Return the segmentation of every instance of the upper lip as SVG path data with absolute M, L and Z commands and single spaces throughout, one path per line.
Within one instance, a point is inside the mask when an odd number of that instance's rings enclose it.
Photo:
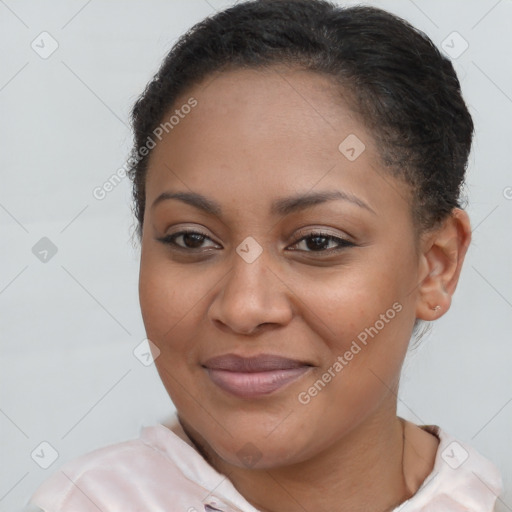
M 257 356 L 245 357 L 235 354 L 226 354 L 210 358 L 201 365 L 210 369 L 231 371 L 236 372 L 256 372 L 277 370 L 290 369 L 306 366 L 312 366 L 307 363 L 300 361 L 280 356 L 268 354 L 261 354 Z

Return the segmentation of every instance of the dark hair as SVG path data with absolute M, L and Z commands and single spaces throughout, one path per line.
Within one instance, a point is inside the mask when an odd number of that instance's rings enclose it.
M 472 141 L 473 122 L 461 95 L 460 85 L 450 60 L 442 55 L 427 36 L 399 17 L 377 8 L 365 6 L 343 7 L 324 0 L 252 0 L 238 4 L 201 21 L 181 37 L 164 60 L 160 68 L 133 107 L 132 120 L 135 139 L 127 173 L 133 182 L 134 213 L 137 219 L 139 241 L 142 235 L 145 203 L 145 182 L 150 151 L 141 151 L 181 95 L 213 73 L 228 69 L 254 68 L 276 65 L 287 65 L 320 73 L 332 77 L 344 95 L 348 94 L 350 108 L 357 112 L 374 137 L 382 162 L 392 174 L 411 186 L 412 213 L 420 231 L 434 227 L 457 207 Z

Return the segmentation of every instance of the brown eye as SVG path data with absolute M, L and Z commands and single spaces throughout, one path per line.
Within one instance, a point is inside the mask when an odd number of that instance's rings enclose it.
M 331 234 L 320 232 L 312 232 L 307 235 L 299 239 L 294 245 L 295 247 L 304 242 L 303 246 L 306 249 L 291 249 L 307 252 L 334 252 L 348 247 L 355 246 L 355 244 L 345 239 L 331 235 Z M 331 247 L 333 243 L 335 247 Z
M 208 236 L 200 232 L 188 230 L 189 231 L 182 231 L 159 238 L 157 240 L 174 248 L 182 250 L 188 250 L 192 251 L 202 249 L 205 240 L 211 240 Z M 176 242 L 181 239 L 181 243 Z
M 197 233 L 184 233 L 179 236 L 182 238 L 184 246 L 187 248 L 200 248 L 206 237 L 204 235 Z M 175 240 L 180 237 L 175 237 L 174 241 Z

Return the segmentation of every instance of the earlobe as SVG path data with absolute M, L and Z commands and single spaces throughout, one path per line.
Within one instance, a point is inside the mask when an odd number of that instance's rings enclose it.
M 469 218 L 466 212 L 458 208 L 454 208 L 450 216 L 437 228 L 424 239 L 420 263 L 420 271 L 421 281 L 418 287 L 418 299 L 416 311 L 416 318 L 429 321 L 437 319 L 449 309 L 459 278 L 465 256 L 471 240 L 471 228 Z

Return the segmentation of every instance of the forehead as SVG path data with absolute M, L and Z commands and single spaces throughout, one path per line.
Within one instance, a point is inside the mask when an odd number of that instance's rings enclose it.
M 308 134 L 313 143 L 318 144 L 321 139 L 314 139 L 314 134 L 323 134 L 327 131 L 339 130 L 341 124 L 354 126 L 359 124 L 353 111 L 349 108 L 348 95 L 331 77 L 308 70 L 277 66 L 267 68 L 243 69 L 217 72 L 190 89 L 177 100 L 175 107 L 182 105 L 193 95 L 197 100 L 199 105 L 194 109 L 195 118 L 201 115 L 201 120 L 210 123 L 204 126 L 204 133 L 211 127 L 216 131 L 220 128 L 225 132 L 231 128 L 230 137 L 240 136 L 248 144 L 251 139 L 247 134 L 264 135 L 298 137 L 302 134 Z M 217 121 L 222 124 L 214 126 Z
M 151 154 L 147 182 L 148 202 L 166 187 L 184 187 L 208 195 L 222 195 L 228 188 L 249 199 L 255 195 L 270 199 L 274 192 L 281 197 L 284 190 L 300 192 L 319 186 L 323 188 L 344 188 L 348 193 L 357 191 L 361 196 L 383 195 L 383 185 L 390 184 L 391 176 L 385 176 L 371 135 L 350 108 L 343 90 L 331 78 L 309 71 L 276 67 L 268 69 L 250 69 L 225 71 L 211 75 L 201 83 L 191 88 L 176 101 L 168 117 L 193 100 L 198 103 L 191 109 L 183 109 L 177 123 L 165 133 Z M 394 182 L 390 193 L 403 193 Z

